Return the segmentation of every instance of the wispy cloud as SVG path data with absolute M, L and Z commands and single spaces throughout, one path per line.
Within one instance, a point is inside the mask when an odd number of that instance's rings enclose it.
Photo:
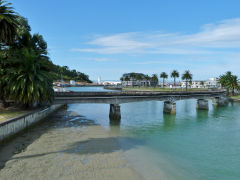
M 74 48 L 70 50 L 74 51 L 103 54 L 137 54 L 139 53 L 150 54 L 205 54 L 218 53 L 222 48 L 227 49 L 231 51 L 232 48 L 240 48 L 240 18 L 221 21 L 214 24 L 208 24 L 204 25 L 198 33 L 192 34 L 188 34 L 156 32 L 145 33 L 141 32 L 134 32 L 124 33 L 109 35 L 100 35 L 87 42 L 87 48 Z
M 114 59 L 107 58 L 101 57 L 93 57 L 89 58 L 83 58 L 83 60 L 90 61 L 103 62 L 109 61 L 113 61 Z

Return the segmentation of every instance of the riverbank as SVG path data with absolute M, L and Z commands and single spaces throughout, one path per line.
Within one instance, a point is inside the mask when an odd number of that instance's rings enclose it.
M 29 131 L 14 139 L 3 147 L 0 148 L 0 176 L 2 180 L 13 179 L 35 179 L 68 179 L 108 180 L 116 179 L 114 180 L 130 179 L 132 180 L 143 179 L 130 165 L 124 155 L 124 151 L 130 148 L 123 149 L 119 143 L 125 139 L 124 137 L 120 137 L 112 131 L 108 131 L 93 121 L 74 112 L 67 112 L 63 110 L 49 117 L 50 121 L 44 121 L 40 126 L 29 129 Z
M 237 102 L 240 102 L 240 95 L 236 95 L 238 96 L 230 96 L 230 99 Z
M 51 106 L 43 108 L 33 110 L 26 113 L 22 115 L 8 119 L 4 120 L 5 121 L 0 122 L 0 143 L 3 143 L 10 138 L 15 135 L 29 127 L 42 120 L 55 111 L 63 106 L 64 105 L 51 105 Z M 20 113 L 21 112 L 16 112 L 12 114 Z

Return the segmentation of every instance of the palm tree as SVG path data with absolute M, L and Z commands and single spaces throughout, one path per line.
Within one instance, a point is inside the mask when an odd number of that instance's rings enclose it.
M 8 45 L 13 43 L 14 39 L 15 38 L 17 34 L 17 30 L 18 26 L 19 25 L 17 20 L 18 16 L 11 6 L 13 4 L 9 3 L 5 2 L 7 1 L 0 0 L 0 43 Z
M 143 78 L 141 74 L 137 74 L 136 79 L 137 81 L 138 79 L 138 83 L 139 87 L 141 84 L 140 83 L 142 79 L 143 81 Z
M 232 95 L 234 95 L 235 88 L 236 89 L 240 89 L 239 87 L 238 80 L 237 76 L 233 75 L 232 74 L 229 70 L 225 75 L 221 75 L 218 81 L 219 81 L 220 84 L 227 89 L 227 95 L 229 95 L 229 90 L 232 90 Z
M 30 32 L 26 31 L 18 37 L 18 42 L 13 45 L 12 46 L 13 49 L 16 49 L 25 48 L 29 50 L 32 49 L 39 54 L 43 55 L 43 56 L 47 55 L 47 44 L 46 42 L 41 35 L 37 34 L 35 34 L 31 35 Z M 67 70 L 69 70 L 67 66 L 65 66 L 63 67 Z
M 182 80 L 185 80 L 186 82 L 186 90 L 187 92 L 188 84 L 188 83 L 192 81 L 192 75 L 189 70 L 186 70 L 182 76 Z
M 157 74 L 153 74 L 151 80 L 152 78 L 152 80 L 154 83 L 154 87 L 156 87 L 158 83 L 158 78 Z
M 180 77 L 179 76 L 179 72 L 177 70 L 173 70 L 171 74 L 171 77 L 174 78 L 174 86 L 176 86 L 176 78 Z
M 149 82 L 151 79 L 151 77 L 147 75 L 143 78 L 147 81 L 147 86 L 151 85 L 151 82 Z
M 163 80 L 163 89 L 165 84 L 164 82 L 166 82 L 164 80 L 168 78 L 168 77 L 167 73 L 163 72 L 160 74 L 160 78 L 164 79 Z
M 14 51 L 17 53 L 10 57 L 9 68 L 7 69 L 6 74 L 3 78 L 8 83 L 6 88 L 9 92 L 8 96 L 16 102 L 22 105 L 26 108 L 33 106 L 34 103 L 40 104 L 50 102 L 53 100 L 54 94 L 52 86 L 52 79 L 50 74 L 51 66 L 51 62 L 45 57 L 40 55 L 33 50 L 29 50 L 25 48 L 24 49 L 16 50 Z
M 129 76 L 126 76 L 125 79 L 126 82 L 127 80 L 127 84 L 128 86 L 128 81 L 130 81 L 130 80 Z

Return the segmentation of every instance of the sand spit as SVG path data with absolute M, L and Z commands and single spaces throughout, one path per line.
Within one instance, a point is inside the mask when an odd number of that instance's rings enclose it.
M 65 115 L 66 112 L 62 112 L 50 117 L 52 122 L 45 122 L 37 127 L 35 127 L 4 145 L 0 149 L 0 179 L 3 180 L 15 179 L 32 180 L 64 179 L 71 180 L 71 179 L 104 180 L 142 179 L 142 177 L 132 168 L 124 157 L 123 152 L 125 150 L 120 147 L 119 140 L 121 137 L 115 136 L 107 131 L 102 127 L 90 120 L 84 119 L 84 117 L 76 115 Z

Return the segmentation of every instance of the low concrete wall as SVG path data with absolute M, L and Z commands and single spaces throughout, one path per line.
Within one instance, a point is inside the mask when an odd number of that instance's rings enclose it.
M 2 123 L 0 123 L 0 143 L 7 138 L 8 138 L 13 135 L 14 135 L 19 132 L 43 119 L 56 110 L 63 106 L 64 105 L 53 105 L 49 107 L 42 110 L 40 110 L 23 115 L 15 118 L 10 119 Z

